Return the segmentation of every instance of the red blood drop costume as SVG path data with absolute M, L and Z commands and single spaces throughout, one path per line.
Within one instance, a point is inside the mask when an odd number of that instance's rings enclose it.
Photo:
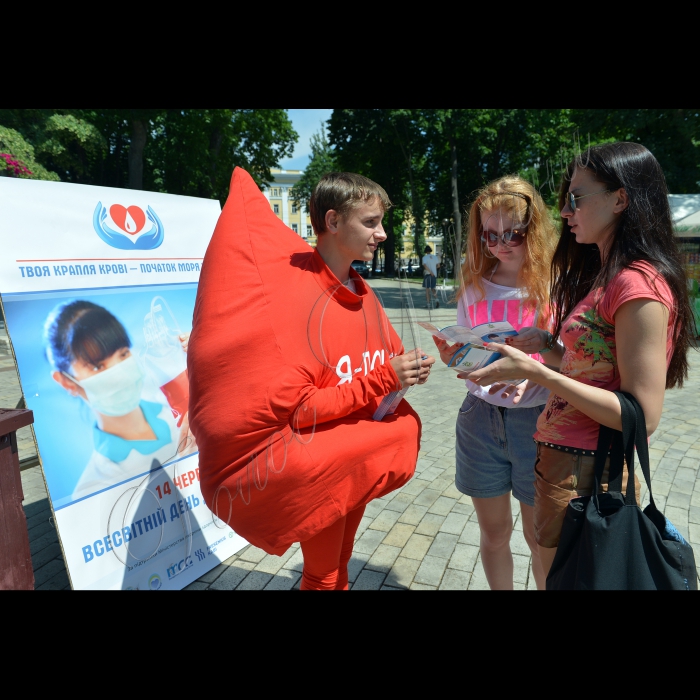
M 365 504 L 404 485 L 414 473 L 420 442 L 421 420 L 404 399 L 394 414 L 376 422 L 371 419 L 383 396 L 401 386 L 389 360 L 405 351 L 374 293 L 354 270 L 350 272 L 357 293 L 340 283 L 317 252 L 279 220 L 249 174 L 236 167 L 231 180 L 230 192 L 204 259 L 188 350 L 189 422 L 199 448 L 202 495 L 210 509 L 248 541 L 271 554 L 282 555 L 292 543 L 309 541 L 345 517 L 355 528 Z

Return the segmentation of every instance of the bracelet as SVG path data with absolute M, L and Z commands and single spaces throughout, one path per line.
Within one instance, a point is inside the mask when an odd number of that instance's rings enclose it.
M 545 331 L 547 336 L 547 340 L 544 347 L 539 351 L 540 354 L 548 352 L 552 350 L 554 346 L 555 342 L 555 338 L 549 331 Z

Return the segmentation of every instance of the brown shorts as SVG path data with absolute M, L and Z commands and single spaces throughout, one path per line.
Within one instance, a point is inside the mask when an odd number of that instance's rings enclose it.
M 558 546 L 566 508 L 570 500 L 577 497 L 591 495 L 593 490 L 595 457 L 591 455 L 577 455 L 543 445 L 538 442 L 535 472 L 534 527 L 536 540 L 539 545 L 546 548 L 554 548 Z M 609 456 L 603 474 L 600 493 L 608 490 Z M 623 470 L 622 493 L 626 491 L 628 473 L 626 463 Z M 635 490 L 637 503 L 641 505 L 639 481 L 635 473 Z

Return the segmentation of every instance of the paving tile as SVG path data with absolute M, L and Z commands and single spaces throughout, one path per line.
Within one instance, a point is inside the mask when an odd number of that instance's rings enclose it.
M 267 555 L 265 551 L 250 544 L 246 549 L 238 553 L 238 558 L 241 560 L 255 563 L 256 564 L 263 560 Z
M 420 506 L 413 504 L 408 507 L 400 516 L 398 522 L 415 526 L 419 524 L 424 516 L 428 509 L 426 506 Z
M 354 546 L 354 551 L 365 553 L 371 555 L 387 534 L 382 530 L 368 529 L 359 539 Z
M 433 542 L 432 538 L 414 533 L 409 539 L 402 551 L 402 557 L 414 559 L 422 560 Z
M 443 532 L 460 536 L 468 521 L 469 515 L 451 512 L 445 517 L 444 521 L 440 527 L 440 531 Z
M 413 580 L 420 564 L 420 560 L 402 557 L 398 557 L 387 576 L 385 583 L 390 586 L 401 588 L 408 588 Z
M 677 475 L 672 485 L 672 489 L 677 492 L 683 494 L 690 496 L 692 495 L 695 485 L 695 481 L 691 481 L 680 479 Z
M 348 565 L 348 578 L 350 582 L 355 581 L 366 564 L 370 556 L 368 553 L 354 551 Z
M 428 512 L 423 518 L 416 529 L 416 533 L 433 537 L 438 533 L 445 519 L 445 516 L 435 514 Z
M 273 577 L 274 575 L 254 570 L 248 574 L 238 586 L 236 590 L 240 591 L 249 590 L 262 590 Z
M 356 580 L 352 585 L 352 591 L 363 590 L 379 590 L 384 582 L 386 574 L 374 571 L 364 570 L 360 574 Z
M 438 590 L 436 586 L 427 585 L 414 582 L 410 586 L 410 590 L 420 590 L 433 591 Z
M 392 586 L 382 585 L 381 589 L 379 590 L 384 591 L 396 591 L 405 590 L 405 589 L 393 587 Z
M 465 544 L 470 544 L 479 546 L 480 542 L 480 529 L 478 523 L 473 519 L 471 519 L 465 526 L 459 538 L 459 542 Z M 475 518 L 475 512 L 472 518 Z
M 479 550 L 478 546 L 463 544 L 456 544 L 448 565 L 450 568 L 472 573 L 479 554 Z
M 186 586 L 183 590 L 206 590 L 209 588 L 209 584 L 199 579 Z
M 36 586 L 36 590 L 63 590 L 70 589 L 70 581 L 65 568 L 40 586 Z
M 690 505 L 691 495 L 689 494 L 681 493 L 676 491 L 673 486 L 668 495 L 666 502 L 667 506 L 673 506 L 681 508 L 688 509 Z
M 300 572 L 284 569 L 280 569 L 270 580 L 266 585 L 264 590 L 290 590 L 301 580 L 301 574 Z
M 400 512 L 385 509 L 377 516 L 369 526 L 369 529 L 374 530 L 380 530 L 384 532 L 389 532 L 392 528 L 400 516 Z
M 530 556 L 526 556 L 513 553 L 514 571 L 513 579 L 515 583 L 521 583 L 526 584 L 528 580 L 528 576 L 530 567 Z
M 255 570 L 258 571 L 271 574 L 276 574 L 294 554 L 296 552 L 290 548 L 282 556 L 267 555 L 255 566 Z
M 457 501 L 454 499 L 443 496 L 441 496 L 429 507 L 428 512 L 437 514 L 442 515 L 447 515 L 453 508 Z
M 409 494 L 400 493 L 385 506 L 385 511 L 395 511 L 399 513 L 399 515 L 405 511 L 413 502 L 413 497 Z
M 210 586 L 210 590 L 235 590 L 255 566 L 253 562 L 238 560 L 219 576 Z
M 61 572 L 66 570 L 65 564 L 62 558 L 60 559 L 53 559 L 47 562 L 45 565 L 34 571 L 35 583 L 35 589 L 37 589 L 56 575 Z
M 396 547 L 403 547 L 415 530 L 415 526 L 410 525 L 399 522 L 394 525 L 382 542 L 382 544 L 389 545 Z
M 453 507 L 451 513 L 455 513 L 462 514 L 469 516 L 475 512 L 474 506 L 470 503 L 463 503 L 460 499 Z
M 416 477 L 403 487 L 402 486 L 401 492 L 407 494 L 416 496 L 417 495 L 430 485 L 430 481 L 419 478 Z
M 458 540 L 458 536 L 442 532 L 439 532 L 435 537 L 431 546 L 427 554 L 430 556 L 444 558 L 448 560 L 452 555 Z
M 401 553 L 401 548 L 384 544 L 380 544 L 365 565 L 365 569 L 388 573 L 396 560 Z
M 471 574 L 467 572 L 448 568 L 445 572 L 443 577 L 439 586 L 439 590 L 454 590 L 467 591 L 471 577 Z
M 420 566 L 417 571 L 414 580 L 417 583 L 434 586 L 438 587 L 448 563 L 448 559 L 442 557 L 432 556 L 428 554 L 423 559 Z
M 439 491 L 434 490 L 430 489 L 424 489 L 414 500 L 414 505 L 425 506 L 430 508 L 441 495 Z

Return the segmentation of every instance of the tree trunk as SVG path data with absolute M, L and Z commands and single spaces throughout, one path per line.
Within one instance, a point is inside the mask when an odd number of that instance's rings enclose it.
M 212 134 L 210 140 L 210 159 L 209 178 L 211 185 L 210 193 L 207 196 L 211 197 L 212 193 L 216 191 L 216 183 L 218 159 L 223 141 L 223 132 L 217 127 Z
M 461 266 L 462 229 L 461 214 L 459 203 L 458 190 L 458 165 L 456 143 L 454 137 L 450 137 L 451 153 L 451 189 L 453 216 L 455 228 L 454 247 L 454 262 L 453 260 L 455 279 L 462 279 L 458 271 Z
M 395 245 L 394 222 L 394 210 L 392 206 L 388 213 L 387 239 L 384 244 L 384 271 L 385 277 L 387 274 L 391 275 L 395 274 L 394 264 L 395 256 Z
M 128 166 L 129 170 L 128 189 L 143 190 L 143 157 L 147 136 L 146 124 L 141 120 L 132 120 L 132 128 L 131 141 L 128 156 Z

